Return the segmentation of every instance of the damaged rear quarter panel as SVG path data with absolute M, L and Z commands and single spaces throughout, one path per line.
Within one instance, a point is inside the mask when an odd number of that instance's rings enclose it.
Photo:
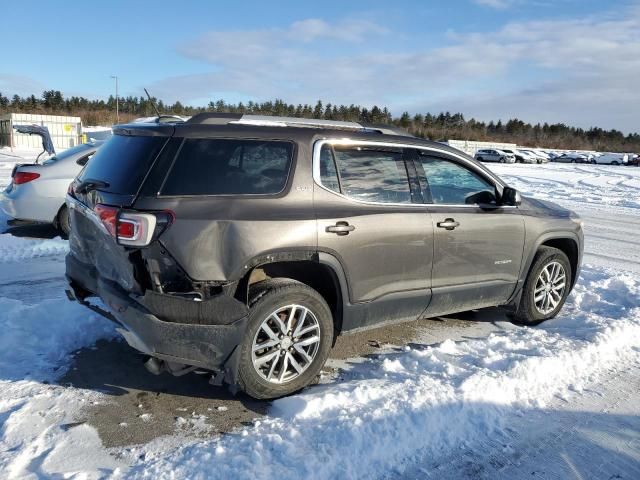
M 287 185 L 282 193 L 275 195 L 226 195 L 161 197 L 140 197 L 134 206 L 138 210 L 172 210 L 175 214 L 174 224 L 161 236 L 160 241 L 193 281 L 234 281 L 239 279 L 253 263 L 254 258 L 281 251 L 317 251 L 316 221 L 313 208 L 311 162 L 310 150 L 303 145 L 297 145 L 296 158 L 292 165 Z

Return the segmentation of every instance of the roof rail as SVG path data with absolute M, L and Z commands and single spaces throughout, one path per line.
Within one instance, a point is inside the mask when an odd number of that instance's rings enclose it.
M 209 125 L 220 125 L 231 124 L 265 126 L 294 127 L 321 128 L 370 132 L 392 135 L 411 136 L 406 130 L 391 125 L 377 124 L 365 124 L 356 122 L 316 119 L 293 117 L 224 113 L 212 112 L 204 112 L 193 116 L 186 123 L 190 124 Z
M 375 130 L 383 134 L 391 135 L 404 136 L 413 136 L 405 128 L 394 126 L 396 125 L 383 124 L 363 123 L 362 126 L 367 129 Z
M 186 123 L 193 124 L 219 125 L 223 125 L 228 123 L 231 121 L 238 120 L 242 118 L 243 114 L 226 113 L 212 112 L 202 112 L 204 113 L 199 113 L 191 117 Z

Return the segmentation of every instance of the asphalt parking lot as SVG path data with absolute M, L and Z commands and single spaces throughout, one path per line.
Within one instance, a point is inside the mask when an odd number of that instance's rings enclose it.
M 227 388 L 211 386 L 208 382 L 209 376 L 192 373 L 182 377 L 174 377 L 168 374 L 152 375 L 143 366 L 144 358 L 122 341 L 99 341 L 94 347 L 77 351 L 72 368 L 59 380 L 59 384 L 102 392 L 108 400 L 88 405 L 83 411 L 78 421 L 87 423 L 96 428 L 105 447 L 120 447 L 146 443 L 163 436 L 183 433 L 188 436 L 209 437 L 225 433 L 252 422 L 267 412 L 271 402 L 257 401 L 242 394 L 232 395 Z M 510 327 L 500 324 L 507 319 L 499 309 L 490 309 L 453 316 L 384 326 L 373 330 L 355 333 L 339 337 L 323 374 L 322 382 L 339 382 L 348 379 L 351 365 L 363 362 L 369 358 L 396 351 L 409 343 L 416 347 L 437 344 L 449 338 L 456 340 L 485 335 L 492 331 Z

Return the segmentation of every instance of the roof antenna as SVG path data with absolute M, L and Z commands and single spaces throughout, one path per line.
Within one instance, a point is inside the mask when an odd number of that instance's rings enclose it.
M 145 87 L 144 90 L 146 94 L 156 113 L 157 117 L 161 117 L 162 116 L 159 111 L 155 103 L 151 97 L 149 93 Z

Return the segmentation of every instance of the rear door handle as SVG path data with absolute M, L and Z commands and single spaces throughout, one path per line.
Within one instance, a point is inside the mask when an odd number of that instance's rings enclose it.
M 461 224 L 452 218 L 446 218 L 444 221 L 436 223 L 438 228 L 443 228 L 447 230 L 453 230 Z
M 355 226 L 351 225 L 344 221 L 339 221 L 334 226 L 326 226 L 325 231 L 329 233 L 335 233 L 340 236 L 348 235 L 351 231 L 355 230 Z

